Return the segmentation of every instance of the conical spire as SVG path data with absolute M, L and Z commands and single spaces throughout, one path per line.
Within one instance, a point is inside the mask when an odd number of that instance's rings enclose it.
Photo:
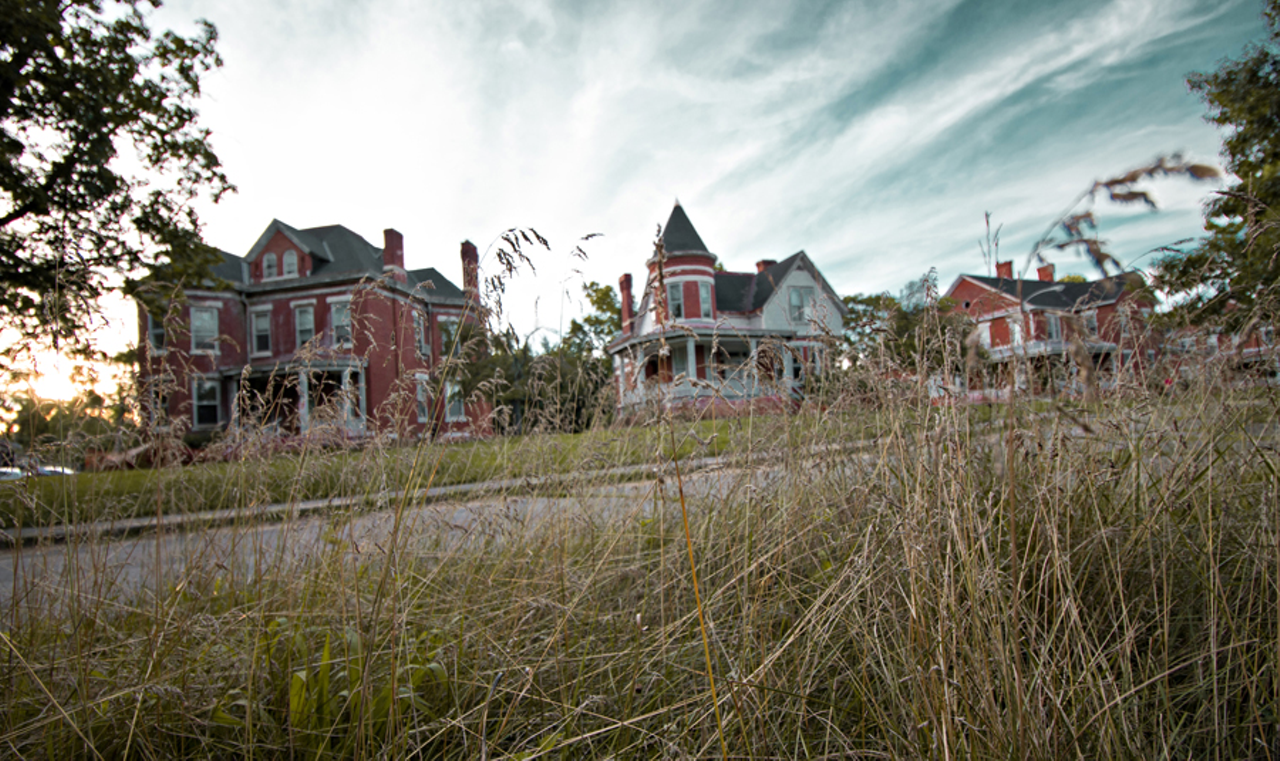
M 662 234 L 664 249 L 667 255 L 682 252 L 691 252 L 710 253 L 698 234 L 682 207 L 677 200 Z

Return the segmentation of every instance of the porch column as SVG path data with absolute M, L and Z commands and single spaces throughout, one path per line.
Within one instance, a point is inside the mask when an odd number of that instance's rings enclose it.
M 792 346 L 788 343 L 783 345 L 784 377 L 785 381 L 783 387 L 790 393 L 794 386 L 794 362 L 791 350 Z
M 692 336 L 686 339 L 687 357 L 688 373 L 687 373 L 689 388 L 692 394 L 694 387 L 693 381 L 697 379 L 696 349 L 695 339 Z
M 750 370 L 748 377 L 750 381 L 749 396 L 753 397 L 758 395 L 759 377 L 758 339 L 752 337 L 749 341 L 749 354 Z
M 307 371 L 298 371 L 297 385 L 299 397 L 298 407 L 299 419 L 299 428 L 300 432 L 305 433 L 309 427 L 309 384 Z

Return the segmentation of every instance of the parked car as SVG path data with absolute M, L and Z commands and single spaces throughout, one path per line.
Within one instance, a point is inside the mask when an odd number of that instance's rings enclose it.
M 75 475 L 76 471 L 68 467 L 53 465 L 35 465 L 30 471 L 32 475 L 39 476 L 60 476 Z
M 16 481 L 22 479 L 26 475 L 24 471 L 19 468 L 6 466 L 4 467 L 0 467 L 0 482 L 9 481 Z

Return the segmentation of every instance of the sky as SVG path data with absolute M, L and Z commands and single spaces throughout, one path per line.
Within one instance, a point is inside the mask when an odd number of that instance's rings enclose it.
M 216 25 L 224 67 L 205 76 L 200 118 L 238 193 L 199 208 L 209 243 L 243 256 L 274 217 L 299 228 L 341 223 L 380 246 L 384 227 L 402 231 L 408 268 L 433 266 L 460 283 L 459 242 L 469 238 L 482 250 L 482 270 L 496 265 L 490 246 L 507 227 L 532 226 L 550 240 L 553 250 L 533 257 L 537 272 L 509 285 L 505 315 L 521 332 L 558 331 L 582 313 L 581 283 L 588 279 L 615 286 L 626 271 L 641 281 L 656 232 L 678 198 L 707 245 L 728 269 L 750 271 L 759 259 L 781 259 L 803 248 L 840 294 L 892 292 L 934 267 L 943 289 L 962 272 L 983 274 L 984 212 L 1000 227 L 1000 258 L 1024 262 L 1032 244 L 1091 183 L 1178 151 L 1191 160 L 1217 163 L 1221 136 L 1184 80 L 1189 72 L 1212 70 L 1266 32 L 1258 0 L 1188 0 L 736 2 L 666 2 L 338 0 L 171 0 L 151 15 L 151 26 L 192 33 L 199 17 Z M 1097 203 L 1102 235 L 1126 266 L 1149 266 L 1153 248 L 1200 234 L 1200 202 L 1220 186 L 1172 178 L 1152 184 L 1160 211 Z M 135 336 L 128 309 L 114 307 L 110 336 Z M 1094 274 L 1083 259 L 1069 253 L 1057 258 L 1058 273 Z M 568 255 L 581 237 L 596 233 L 583 260 Z

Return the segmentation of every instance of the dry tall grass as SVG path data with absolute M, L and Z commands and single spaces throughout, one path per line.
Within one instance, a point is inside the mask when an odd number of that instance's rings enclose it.
M 70 592 L 14 582 L 0 635 L 0 753 L 17 757 L 566 758 L 1280 758 L 1280 484 L 1276 389 L 1228 390 L 1207 372 L 1172 397 L 1134 387 L 1089 406 L 1044 410 L 1021 400 L 991 408 L 933 408 L 918 388 L 869 372 L 823 385 L 825 401 L 788 417 L 743 417 L 725 432 L 741 443 L 741 457 L 718 470 L 607 487 L 586 478 L 557 485 L 537 498 L 512 493 L 469 508 L 391 504 L 378 531 L 356 532 L 360 516 L 344 515 L 265 551 L 191 556 L 182 570 L 107 592 L 91 581 L 113 571 L 105 560 Z M 444 449 L 425 443 L 411 454 L 411 471 L 426 486 Z M 697 424 L 667 413 L 647 422 L 679 440 Z M 551 460 L 560 438 L 527 438 Z M 878 408 L 869 444 L 868 415 L 843 399 Z

